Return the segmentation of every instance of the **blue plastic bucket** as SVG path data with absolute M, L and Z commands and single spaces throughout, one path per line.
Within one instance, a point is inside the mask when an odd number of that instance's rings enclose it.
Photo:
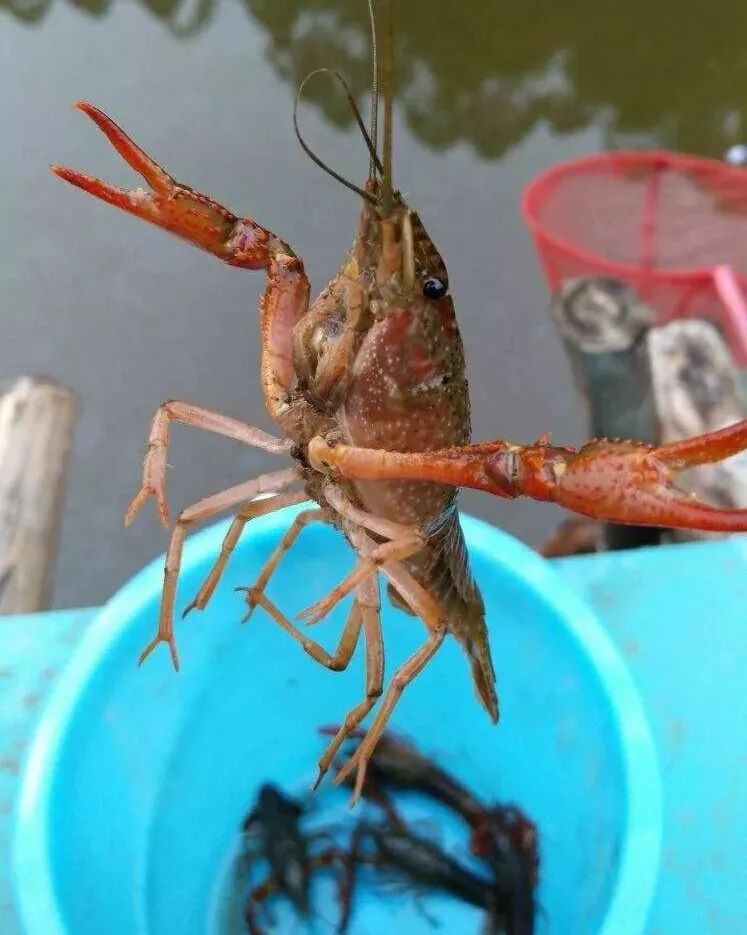
M 145 935 L 223 935 L 229 929 L 225 906 L 239 826 L 261 783 L 270 780 L 293 792 L 309 787 L 322 746 L 317 726 L 336 722 L 363 696 L 360 652 L 344 675 L 317 666 L 259 609 L 246 627 L 238 626 L 245 607 L 233 587 L 250 583 L 293 516 L 296 508 L 251 522 L 208 609 L 176 625 L 183 671 L 174 674 L 164 647 L 139 670 L 134 661 L 154 630 L 163 576 L 162 558 L 145 568 L 104 607 L 57 686 L 32 745 L 22 785 L 14 841 L 13 876 L 26 935 Z M 661 824 L 659 773 L 646 717 L 628 671 L 590 608 L 567 587 L 548 563 L 511 536 L 474 519 L 463 518 L 474 570 L 485 598 L 502 703 L 502 722 L 492 727 L 474 697 L 464 656 L 451 639 L 405 693 L 392 723 L 487 799 L 517 802 L 538 824 L 541 843 L 540 932 L 560 935 L 636 935 L 643 932 L 658 871 Z M 308 528 L 273 578 L 268 593 L 290 616 L 328 591 L 353 563 L 349 550 L 336 531 L 320 526 Z M 352 932 L 377 932 L 400 924 L 408 931 L 432 931 L 410 896 L 377 892 L 360 897 Z M 193 597 L 217 553 L 227 525 L 220 524 L 194 537 L 187 546 L 177 601 L 178 611 Z M 423 626 L 398 610 L 384 608 L 388 674 L 424 639 Z M 446 933 L 479 931 L 479 915 L 444 896 L 428 906 Z M 335 643 L 346 610 L 339 607 L 313 634 L 329 646 Z M 334 907 L 323 907 L 324 918 L 334 917 Z

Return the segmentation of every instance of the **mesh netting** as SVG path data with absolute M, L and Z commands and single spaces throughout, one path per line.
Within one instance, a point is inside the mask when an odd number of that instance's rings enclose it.
M 715 161 L 665 152 L 622 152 L 589 157 L 558 165 L 542 174 L 526 188 L 521 208 L 533 234 L 540 259 L 551 289 L 567 278 L 598 275 L 611 276 L 628 283 L 655 310 L 661 323 L 683 316 L 705 317 L 720 325 L 739 364 L 747 365 L 747 306 L 742 295 L 747 292 L 747 171 Z

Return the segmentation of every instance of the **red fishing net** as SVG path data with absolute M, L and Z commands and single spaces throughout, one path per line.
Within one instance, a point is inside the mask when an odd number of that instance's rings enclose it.
M 662 151 L 608 153 L 559 164 L 542 173 L 526 189 L 521 203 L 524 217 L 533 234 L 543 269 L 552 291 L 565 279 L 587 276 L 610 276 L 628 283 L 656 311 L 660 324 L 681 316 L 696 316 L 715 321 L 722 329 L 739 364 L 747 366 L 747 196 L 747 169 L 731 167 L 718 161 Z

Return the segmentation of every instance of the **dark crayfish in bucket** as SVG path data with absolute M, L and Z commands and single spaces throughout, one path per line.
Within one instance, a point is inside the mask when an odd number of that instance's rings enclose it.
M 60 177 L 102 199 L 187 240 L 231 265 L 265 272 L 266 282 L 259 309 L 261 340 L 260 383 L 268 412 L 278 427 L 280 438 L 199 405 L 173 400 L 161 404 L 153 418 L 141 486 L 126 515 L 128 523 L 148 499 L 154 496 L 164 524 L 168 524 L 165 479 L 169 424 L 178 421 L 292 458 L 293 465 L 204 498 L 181 512 L 171 533 L 158 631 L 141 658 L 165 642 L 177 666 L 173 619 L 176 583 L 187 529 L 224 511 L 239 508 L 215 564 L 189 609 L 206 607 L 245 524 L 253 518 L 310 498 L 317 505 L 298 514 L 246 595 L 249 611 L 260 607 L 316 660 L 333 671 L 346 668 L 362 632 L 365 645 L 366 675 L 363 699 L 350 711 L 319 762 L 319 782 L 341 746 L 371 710 L 385 689 L 378 577 L 387 579 L 389 600 L 421 620 L 427 634 L 421 648 L 395 672 L 365 739 L 335 778 L 340 782 L 357 769 L 354 797 L 359 795 L 368 761 L 403 690 L 422 671 L 449 633 L 460 642 L 468 658 L 477 695 L 492 721 L 498 720 L 498 703 L 481 593 L 472 577 L 457 512 L 457 487 L 470 486 L 504 497 L 524 496 L 553 501 L 577 512 L 610 521 L 732 531 L 747 530 L 747 511 L 723 511 L 695 501 L 670 485 L 671 472 L 707 461 L 718 461 L 747 447 L 747 422 L 683 443 L 656 448 L 632 442 L 596 440 L 578 450 L 551 445 L 548 436 L 527 447 L 501 440 L 470 446 L 470 406 L 463 349 L 444 263 L 421 221 L 392 183 L 393 9 L 390 0 L 383 5 L 381 75 L 375 53 L 371 125 L 368 131 L 355 111 L 370 157 L 369 179 L 357 191 L 362 203 L 356 236 L 336 276 L 312 303 L 303 262 L 288 243 L 250 218 L 239 218 L 212 199 L 176 182 L 108 117 L 88 102 L 75 105 L 92 119 L 149 188 L 127 191 L 65 167 L 52 167 Z M 343 534 L 356 556 L 356 566 L 331 593 L 300 614 L 306 625 L 315 623 L 350 592 L 354 599 L 337 649 L 329 653 L 284 615 L 264 593 L 271 575 L 304 526 L 314 522 L 330 523 Z M 384 103 L 383 142 L 380 150 L 377 123 L 379 85 Z

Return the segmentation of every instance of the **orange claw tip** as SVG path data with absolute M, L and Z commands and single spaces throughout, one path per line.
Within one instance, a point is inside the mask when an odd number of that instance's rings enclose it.
M 718 462 L 738 454 L 747 448 L 747 420 L 743 420 L 709 433 L 680 441 L 659 446 L 655 451 L 657 459 L 665 463 L 672 469 L 681 469 L 702 464 Z
M 56 176 L 72 185 L 111 203 L 119 204 L 123 197 L 119 191 L 107 185 L 94 177 L 70 168 L 58 165 L 53 165 L 49 167 Z
M 86 101 L 78 101 L 73 104 L 74 108 L 85 114 L 104 131 L 113 131 L 119 134 L 124 134 L 120 127 L 104 112 L 92 104 Z
M 78 171 L 62 165 L 52 164 L 49 169 L 60 178 L 78 187 L 83 187 L 90 186 L 94 180 L 90 177 Z
M 344 783 L 353 772 L 358 765 L 358 762 L 357 751 L 338 771 L 332 778 L 333 785 L 338 786 Z
M 101 110 L 89 102 L 81 100 L 74 102 L 73 107 L 87 116 L 100 126 L 103 124 L 113 124 L 114 122 Z
M 161 642 L 167 642 L 169 646 L 171 660 L 174 670 L 178 673 L 180 670 L 179 658 L 175 646 L 164 639 L 156 638 L 141 652 L 137 662 L 138 667 L 141 667 Z

